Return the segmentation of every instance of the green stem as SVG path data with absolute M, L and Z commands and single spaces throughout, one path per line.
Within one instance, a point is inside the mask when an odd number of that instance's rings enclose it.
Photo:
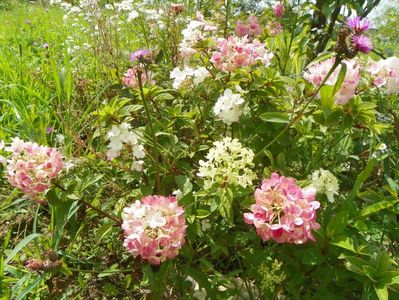
M 227 38 L 228 28 L 228 24 L 230 9 L 230 0 L 225 0 L 225 10 L 226 8 L 225 14 L 224 31 L 224 37 Z
M 157 139 L 155 133 L 150 111 L 150 107 L 148 102 L 144 94 L 143 87 L 142 79 L 141 77 L 142 73 L 143 72 L 139 71 L 137 73 L 137 77 L 139 85 L 141 100 L 143 101 L 148 120 L 151 133 L 153 141 L 153 145 L 154 159 L 156 167 L 156 186 L 158 195 L 161 191 L 160 171 L 159 158 L 159 153 Z
M 284 127 L 282 131 L 280 131 L 278 135 L 274 137 L 272 141 L 271 141 L 256 154 L 255 157 L 256 158 L 258 157 L 276 141 L 298 120 L 302 115 L 308 106 L 314 99 L 316 97 L 320 90 L 331 75 L 338 66 L 340 64 L 341 60 L 337 54 L 336 60 L 334 64 L 327 74 L 326 76 L 322 82 L 318 87 L 313 95 L 304 106 L 290 122 Z

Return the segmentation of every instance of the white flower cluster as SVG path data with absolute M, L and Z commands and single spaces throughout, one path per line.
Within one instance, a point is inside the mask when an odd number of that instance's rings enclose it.
M 238 185 L 244 187 L 251 185 L 256 176 L 250 168 L 253 167 L 253 163 L 254 155 L 253 151 L 242 146 L 242 144 L 236 139 L 231 139 L 229 136 L 220 141 L 213 142 L 214 147 L 210 149 L 206 157 L 207 161 L 200 160 L 199 163 L 200 166 L 197 175 L 205 179 L 204 184 L 204 189 L 210 189 L 215 183 L 223 185 L 227 184 L 230 185 Z
M 188 67 L 184 67 L 184 68 L 185 69 L 181 70 L 177 67 L 173 69 L 173 70 L 170 74 L 170 79 L 174 79 L 173 86 L 174 89 L 178 89 L 181 85 L 187 78 L 187 77 L 191 77 L 193 78 L 193 82 L 196 86 L 197 85 L 203 82 L 210 74 L 205 67 L 200 67 L 196 69 Z
M 241 117 L 242 111 L 240 105 L 244 103 L 244 99 L 242 98 L 240 94 L 233 94 L 232 89 L 226 89 L 223 95 L 219 97 L 214 107 L 214 111 L 215 115 L 228 125 L 230 125 L 234 122 L 238 122 L 240 115 Z
M 312 181 L 310 187 L 312 187 L 316 189 L 317 193 L 324 193 L 327 197 L 330 203 L 334 202 L 334 195 L 337 195 L 339 190 L 339 184 L 337 178 L 329 171 L 321 168 L 321 169 L 314 171 L 311 176 L 309 176 Z
M 113 125 L 111 131 L 109 131 L 107 135 L 110 141 L 108 147 L 107 156 L 109 160 L 120 156 L 121 152 L 126 145 L 132 146 L 134 161 L 132 165 L 132 169 L 141 172 L 143 169 L 143 163 L 144 163 L 141 159 L 145 157 L 144 147 L 139 142 L 139 137 L 133 132 L 129 130 L 132 127 L 126 123 L 121 123 L 119 126 Z
M 194 48 L 197 43 L 207 38 L 207 33 L 210 33 L 216 30 L 216 26 L 204 20 L 204 16 L 199 12 L 197 12 L 196 20 L 191 20 L 188 24 L 186 28 L 181 31 L 183 38 L 179 46 L 179 50 L 182 56 L 188 57 L 197 52 Z

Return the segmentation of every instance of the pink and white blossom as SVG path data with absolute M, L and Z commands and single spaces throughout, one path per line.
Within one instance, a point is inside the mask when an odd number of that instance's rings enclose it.
M 345 60 L 341 62 L 346 64 L 347 68 L 343 83 L 342 83 L 341 87 L 335 95 L 335 103 L 338 105 L 343 105 L 349 102 L 350 99 L 354 97 L 356 92 L 356 88 L 360 80 L 360 67 L 356 60 Z M 308 81 L 315 85 L 319 86 L 323 82 L 330 70 L 333 66 L 335 61 L 333 58 L 319 62 L 310 64 L 307 68 L 304 74 L 304 78 Z M 340 64 L 329 77 L 324 84 L 333 86 L 337 81 L 341 68 Z
M 134 257 L 141 256 L 143 260 L 148 260 L 151 264 L 158 265 L 167 259 L 171 259 L 178 255 L 180 248 L 184 245 L 185 241 L 186 222 L 184 216 L 184 209 L 178 205 L 176 198 L 172 196 L 146 196 L 127 207 L 123 209 L 122 217 L 123 221 L 122 226 L 125 238 L 123 245 Z
M 273 173 L 270 179 L 264 179 L 260 188 L 256 189 L 255 194 L 255 199 L 256 203 L 251 206 L 251 213 L 244 213 L 244 219 L 247 224 L 252 224 L 256 227 L 256 231 L 264 241 L 270 240 L 274 240 L 278 243 L 289 243 L 302 244 L 309 240 L 315 240 L 312 234 L 312 230 L 320 227 L 316 220 L 316 210 L 320 207 L 320 203 L 315 200 L 315 189 L 311 188 L 307 189 L 301 189 L 296 183 L 295 179 L 288 177 L 280 176 L 276 173 Z
M 57 176 L 63 168 L 64 165 L 61 153 L 57 149 L 45 146 L 38 145 L 37 143 L 25 142 L 17 137 L 12 139 L 11 147 L 6 147 L 5 150 L 11 152 L 11 156 L 6 162 L 6 172 L 8 181 L 11 185 L 20 189 L 30 198 L 33 199 L 38 195 L 50 188 L 51 180 Z
M 211 60 L 217 69 L 222 71 L 229 72 L 233 71 L 238 68 L 251 66 L 260 61 L 266 66 L 269 66 L 272 58 L 273 58 L 273 53 L 266 50 L 265 45 L 256 39 L 251 42 L 247 37 L 238 38 L 238 37 L 229 36 L 227 39 L 221 38 L 217 39 L 217 50 L 213 52 Z

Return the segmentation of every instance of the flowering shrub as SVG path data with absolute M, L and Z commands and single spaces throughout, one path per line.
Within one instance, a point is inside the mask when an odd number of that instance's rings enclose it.
M 279 243 L 289 243 L 302 244 L 308 241 L 308 239 L 314 240 L 311 230 L 320 228 L 320 224 L 316 222 L 316 210 L 320 207 L 320 203 L 315 200 L 315 189 L 302 189 L 298 186 L 293 178 L 286 177 L 273 173 L 270 179 L 263 180 L 261 187 L 255 190 L 255 204 L 251 206 L 252 213 L 244 213 L 245 222 L 254 225 L 258 233 L 264 241 L 272 239 Z
M 177 205 L 176 197 L 171 196 L 167 197 L 161 196 L 146 196 L 141 201 L 137 201 L 123 210 L 122 218 L 123 220 L 122 227 L 125 236 L 124 247 L 135 257 L 139 255 L 144 259 L 153 264 L 157 265 L 166 260 L 175 257 L 180 249 L 185 243 L 185 235 L 186 225 L 184 217 L 184 209 Z
M 388 14 L 383 22 L 373 17 L 373 25 L 368 17 L 379 0 L 357 1 L 310 0 L 298 1 L 210 0 L 178 2 L 138 0 L 101 1 L 97 0 L 43 0 L 14 5 L 8 10 L 0 9 L 0 171 L 4 176 L 0 180 L 0 279 L 0 299 L 135 299 L 379 299 L 398 298 L 399 258 L 397 254 L 399 200 L 399 106 L 399 63 L 393 23 Z M 391 29 L 390 50 L 380 27 Z M 24 195 L 36 201 L 23 201 Z

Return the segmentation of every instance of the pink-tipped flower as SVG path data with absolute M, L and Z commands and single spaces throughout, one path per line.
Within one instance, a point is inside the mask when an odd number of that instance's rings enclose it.
M 368 53 L 372 50 L 373 46 L 371 41 L 367 36 L 363 35 L 355 35 L 352 40 L 354 44 L 356 49 L 364 53 Z
M 151 264 L 158 265 L 167 259 L 171 259 L 178 255 L 179 250 L 185 244 L 185 236 L 186 224 L 184 216 L 184 209 L 178 205 L 176 198 L 172 196 L 167 197 L 161 196 L 147 196 L 127 207 L 123 209 L 122 217 L 123 221 L 122 228 L 124 232 L 125 239 L 123 245 L 135 258 L 140 255 L 143 259 L 148 260 Z
M 344 60 L 343 63 L 345 63 L 347 67 L 346 73 L 340 89 L 336 93 L 334 98 L 336 105 L 343 105 L 349 102 L 350 99 L 354 97 L 356 92 L 356 88 L 360 80 L 360 68 L 358 63 L 354 60 Z M 323 82 L 329 71 L 334 64 L 335 60 L 332 58 L 319 62 L 310 64 L 307 68 L 303 76 L 308 81 L 318 86 Z M 325 82 L 326 85 L 335 85 L 338 79 L 341 66 L 338 66 Z
M 51 179 L 55 178 L 62 169 L 64 164 L 63 165 L 62 154 L 53 148 L 38 145 L 37 143 L 25 142 L 17 138 L 13 138 L 11 145 L 5 149 L 13 154 L 7 162 L 6 171 L 8 180 L 11 185 L 20 189 L 30 198 L 32 199 L 41 193 L 46 191 L 50 186 Z
M 230 36 L 226 39 L 220 38 L 217 42 L 217 51 L 213 52 L 211 60 L 218 70 L 229 72 L 234 71 L 235 69 L 254 65 L 259 61 L 263 62 L 268 67 L 273 56 L 273 53 L 267 51 L 264 44 L 260 43 L 256 38 L 251 43 L 247 36 L 240 38 Z
M 133 68 L 129 68 L 125 74 L 124 73 L 124 77 L 122 80 L 123 84 L 127 87 L 135 88 L 139 86 L 138 77 L 137 77 L 140 71 L 141 75 L 141 81 L 143 85 L 147 82 L 152 83 L 155 81 L 151 80 L 151 72 L 145 72 L 138 66 L 134 66 Z
M 261 34 L 262 30 L 257 17 L 255 16 L 249 16 L 246 22 L 238 21 L 236 25 L 236 35 L 239 37 L 247 36 L 251 37 L 255 37 Z
M 348 18 L 346 22 L 347 26 L 353 30 L 357 33 L 360 33 L 366 31 L 372 27 L 372 25 L 370 21 L 368 19 L 359 17 L 360 16 L 353 16 L 355 17 Z
M 130 59 L 133 62 L 141 60 L 139 59 L 148 58 L 146 57 L 150 56 L 150 52 L 147 50 L 145 49 L 141 49 L 131 54 Z
M 276 4 L 273 9 L 274 14 L 277 18 L 281 18 L 284 14 L 284 10 L 285 11 L 283 3 L 280 2 Z
M 302 244 L 309 240 L 314 240 L 311 230 L 320 228 L 320 226 L 316 221 L 316 210 L 320 207 L 320 203 L 315 200 L 315 196 L 316 190 L 312 188 L 306 189 L 301 189 L 296 183 L 295 179 L 278 175 L 277 173 L 273 173 L 270 179 L 264 179 L 260 188 L 256 189 L 255 194 L 255 199 L 256 203 L 251 206 L 251 213 L 244 213 L 244 219 L 247 224 L 252 224 L 256 227 L 256 231 L 264 241 L 272 239 L 279 243 L 289 243 Z

